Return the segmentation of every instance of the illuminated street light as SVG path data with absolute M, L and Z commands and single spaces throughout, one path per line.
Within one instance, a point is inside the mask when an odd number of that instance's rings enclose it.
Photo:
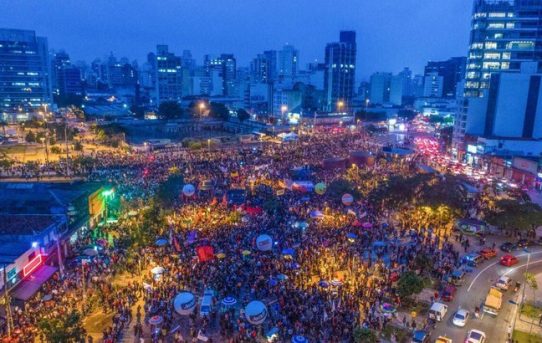
M 344 106 L 344 101 L 340 100 L 337 102 L 337 106 L 338 112 L 342 112 L 342 110 Z
M 203 112 L 206 108 L 206 106 L 204 102 L 200 102 L 198 108 L 199 106 L 200 118 L 203 116 Z

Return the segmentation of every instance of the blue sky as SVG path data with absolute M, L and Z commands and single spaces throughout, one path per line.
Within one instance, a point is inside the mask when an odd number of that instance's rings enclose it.
M 257 53 L 267 49 L 277 49 L 287 42 L 299 48 L 302 65 L 314 60 L 323 60 L 325 43 L 337 40 L 340 29 L 352 29 L 358 32 L 358 76 L 365 78 L 375 71 L 400 71 L 405 65 L 420 73 L 426 61 L 466 55 L 467 50 L 472 0 L 144 0 L 25 0 L 15 1 L 1 0 L 0 27 L 36 30 L 38 34 L 49 38 L 49 44 L 52 49 L 64 49 L 76 60 L 83 59 L 89 61 L 97 57 L 104 57 L 112 51 L 118 58 L 124 56 L 140 61 L 160 43 L 169 44 L 171 50 L 180 54 L 183 49 L 190 49 L 200 64 L 204 53 L 235 53 L 240 65 L 246 65 Z

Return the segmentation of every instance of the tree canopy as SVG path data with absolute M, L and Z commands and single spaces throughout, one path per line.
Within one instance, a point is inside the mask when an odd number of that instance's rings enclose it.
M 209 112 L 212 117 L 223 120 L 227 120 L 229 117 L 229 111 L 227 107 L 224 104 L 215 102 L 211 102 L 209 105 Z
M 244 109 L 238 109 L 237 112 L 237 118 L 242 122 L 250 118 L 250 114 Z
M 409 271 L 402 275 L 398 282 L 397 286 L 397 290 L 399 294 L 402 298 L 407 298 L 411 296 L 419 293 L 423 290 L 424 286 L 424 282 L 422 278 L 413 272 Z
M 173 173 L 163 182 L 159 186 L 156 195 L 156 202 L 164 208 L 168 208 L 172 207 L 179 198 L 184 184 L 184 179 L 182 175 L 178 173 Z
M 82 325 L 81 317 L 79 313 L 75 311 L 73 311 L 59 318 L 44 318 L 37 324 L 48 342 L 63 343 L 70 343 L 81 342 L 85 337 L 85 331 Z
M 158 110 L 159 114 L 165 119 L 174 119 L 179 118 L 183 116 L 183 110 L 177 101 L 166 101 L 161 103 L 160 104 Z
M 538 226 L 542 225 L 542 208 L 538 205 L 529 201 L 525 202 L 521 202 L 515 199 L 502 199 L 495 202 L 494 210 L 487 213 L 484 219 L 490 224 L 503 229 L 510 229 L 529 230 L 534 229 Z

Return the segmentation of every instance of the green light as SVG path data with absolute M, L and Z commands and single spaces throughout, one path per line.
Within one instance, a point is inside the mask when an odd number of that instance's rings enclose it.
M 114 195 L 114 190 L 112 189 L 108 190 L 106 190 L 102 191 L 102 195 L 106 197 L 109 197 Z

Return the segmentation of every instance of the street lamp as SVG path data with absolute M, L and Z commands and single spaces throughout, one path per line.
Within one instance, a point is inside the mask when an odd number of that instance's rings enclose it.
M 204 101 L 200 102 L 198 107 L 199 107 L 200 120 L 202 118 L 203 114 L 203 112 L 206 108 L 206 106 L 204 102 L 202 102 Z
M 284 121 L 284 116 L 285 114 L 288 110 L 288 106 L 284 104 L 281 107 L 282 120 Z
M 340 100 L 337 103 L 337 108 L 338 112 L 342 112 L 342 110 L 345 104 L 344 105 L 344 101 Z

